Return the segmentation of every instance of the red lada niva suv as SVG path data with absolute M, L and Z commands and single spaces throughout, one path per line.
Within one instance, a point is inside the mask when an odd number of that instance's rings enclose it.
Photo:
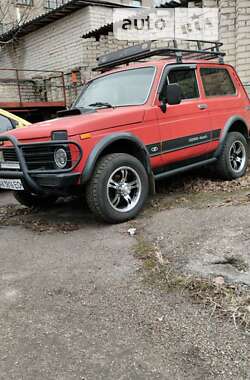
M 86 84 L 70 110 L 62 111 L 57 119 L 41 122 L 27 128 L 17 129 L 0 135 L 0 188 L 10 189 L 14 190 L 16 199 L 22 204 L 30 207 L 48 205 L 56 201 L 58 197 L 70 194 L 85 194 L 90 209 L 100 218 L 111 223 L 123 222 L 136 216 L 143 206 L 150 192 L 154 192 L 155 181 L 199 166 L 212 165 L 219 175 L 226 180 L 236 179 L 244 175 L 247 168 L 247 145 L 249 137 L 250 115 L 250 104 L 248 96 L 234 68 L 222 62 L 224 53 L 220 52 L 218 43 L 211 43 L 211 48 L 188 50 L 173 48 L 151 49 L 150 44 L 146 43 L 100 57 L 97 70 L 103 71 L 100 75 Z M 154 56 L 159 56 L 156 61 L 146 59 Z

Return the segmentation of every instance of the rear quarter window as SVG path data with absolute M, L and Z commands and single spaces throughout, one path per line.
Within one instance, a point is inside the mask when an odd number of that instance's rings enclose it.
M 201 68 L 200 72 L 203 84 L 204 89 L 206 96 L 216 96 L 235 95 L 236 93 L 236 89 L 231 78 L 229 73 L 226 69 L 218 68 Z

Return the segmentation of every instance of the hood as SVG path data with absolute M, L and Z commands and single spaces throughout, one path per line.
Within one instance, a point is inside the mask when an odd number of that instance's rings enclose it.
M 143 122 L 144 109 L 141 108 L 143 107 L 132 106 L 112 109 L 102 109 L 92 113 L 86 113 L 79 115 L 60 118 L 34 124 L 27 128 L 16 129 L 8 132 L 9 135 L 13 135 L 19 140 L 30 140 L 35 139 L 50 138 L 52 132 L 55 131 L 65 130 L 68 132 L 68 136 L 71 137 L 75 135 L 79 135 L 84 133 L 113 128 Z

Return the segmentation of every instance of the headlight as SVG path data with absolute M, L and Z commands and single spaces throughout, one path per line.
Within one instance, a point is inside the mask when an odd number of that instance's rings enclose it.
M 64 169 L 66 167 L 68 159 L 67 152 L 62 148 L 58 148 L 60 149 L 56 149 L 54 153 L 54 159 L 56 166 L 60 169 Z

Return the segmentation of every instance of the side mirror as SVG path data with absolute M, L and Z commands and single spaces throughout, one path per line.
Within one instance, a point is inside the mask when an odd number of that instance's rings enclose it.
M 161 108 L 163 112 L 166 112 L 166 104 L 172 105 L 176 105 L 181 103 L 181 88 L 178 84 L 174 83 L 175 84 L 167 84 L 169 85 L 163 87 L 161 92 L 159 98 L 161 102 Z
M 171 105 L 173 105 L 180 104 L 182 99 L 181 98 L 181 87 L 177 84 L 169 84 L 167 87 L 167 103 Z
M 16 129 L 19 124 L 18 121 L 17 121 L 13 119 L 11 119 L 11 124 L 12 122 L 13 129 Z

